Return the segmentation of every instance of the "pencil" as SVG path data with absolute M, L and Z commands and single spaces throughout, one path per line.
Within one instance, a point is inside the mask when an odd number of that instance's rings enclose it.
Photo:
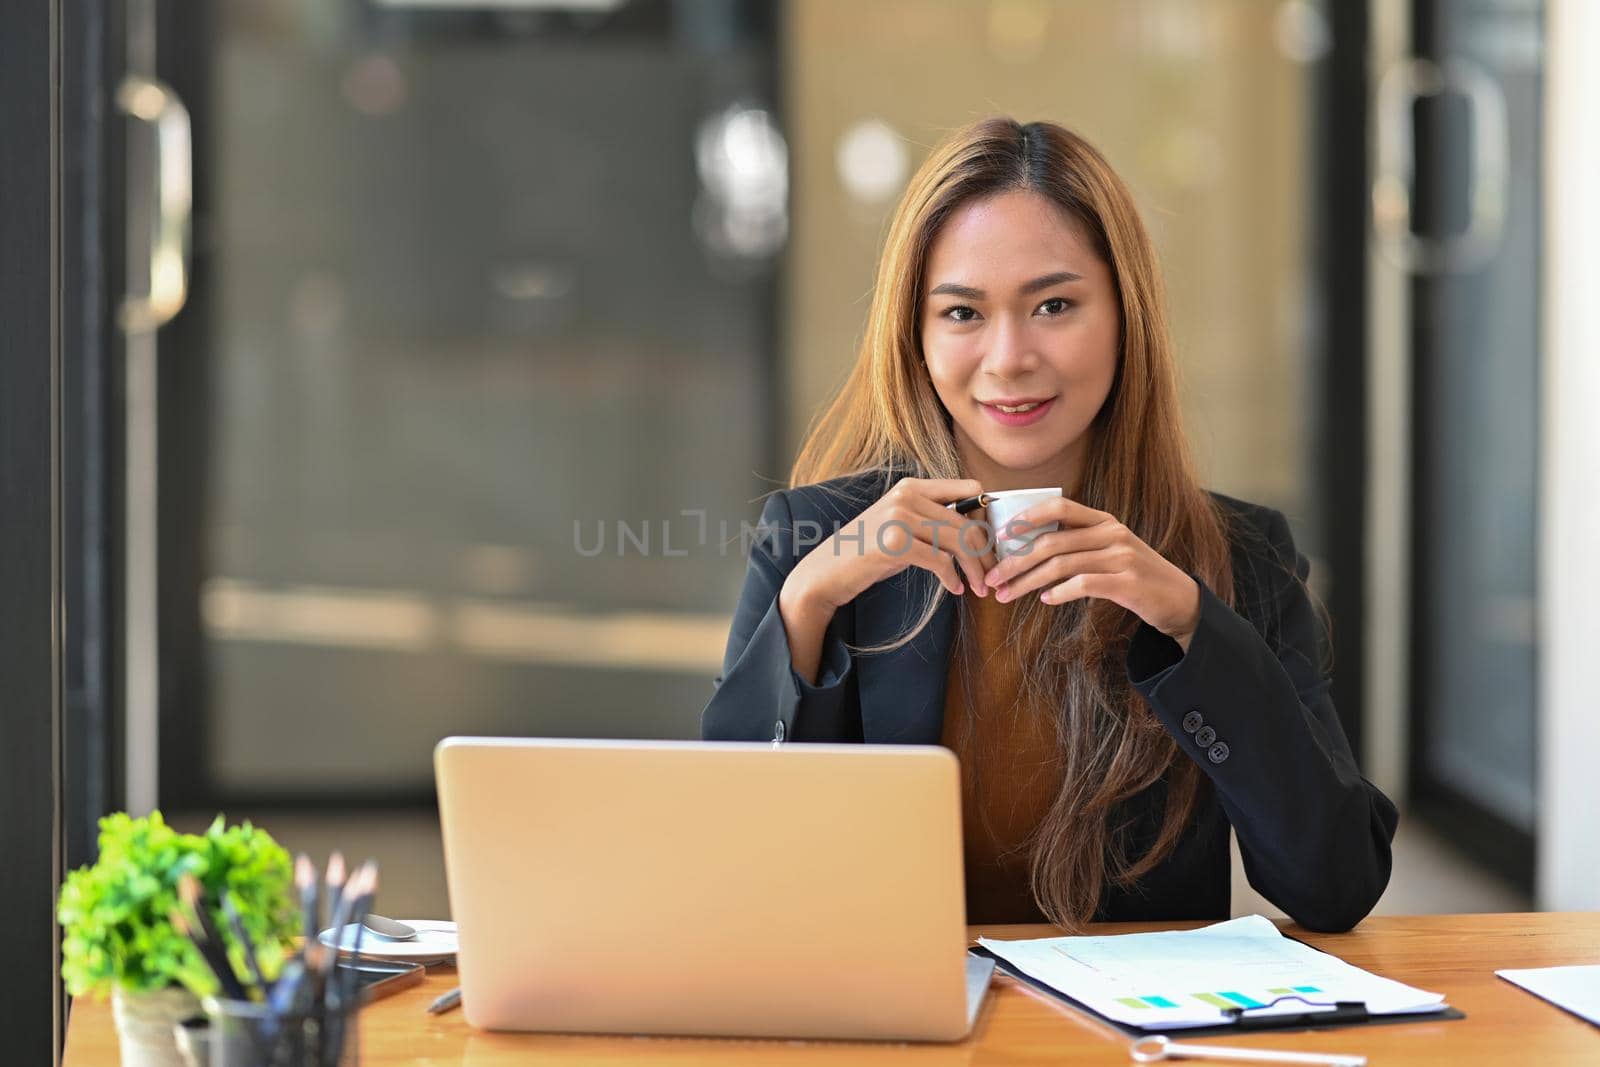
M 427 1009 L 430 1014 L 440 1014 L 448 1011 L 458 1006 L 461 998 L 461 988 L 458 986 L 436 998 Z

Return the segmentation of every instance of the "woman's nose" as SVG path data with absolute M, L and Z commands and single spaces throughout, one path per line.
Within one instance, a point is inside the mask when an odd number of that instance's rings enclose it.
M 1002 378 L 1013 378 L 1034 368 L 1040 360 L 1033 348 L 1030 336 L 1025 324 L 1014 320 L 1011 316 L 1001 315 L 995 319 L 995 328 L 990 332 L 989 344 L 983 359 L 983 370 Z

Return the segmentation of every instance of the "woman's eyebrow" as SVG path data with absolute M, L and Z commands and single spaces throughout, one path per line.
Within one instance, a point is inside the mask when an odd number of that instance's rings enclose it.
M 1061 271 L 1039 277 L 1024 284 L 1018 290 L 1020 294 L 1027 295 L 1060 284 L 1083 280 L 1081 275 L 1068 271 Z M 984 290 L 946 281 L 930 291 L 929 296 L 950 295 L 966 299 L 982 299 L 986 295 Z

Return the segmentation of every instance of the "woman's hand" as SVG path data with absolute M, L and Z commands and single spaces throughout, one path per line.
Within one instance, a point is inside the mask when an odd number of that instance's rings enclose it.
M 1044 603 L 1059 604 L 1090 597 L 1110 600 L 1132 612 L 1149 625 L 1177 641 L 1186 652 L 1200 615 L 1199 583 L 1137 537 L 1115 517 L 1064 497 L 1033 505 L 1013 519 L 1014 530 L 996 530 L 997 537 L 1059 521 L 1061 530 L 1038 535 L 1023 553 L 1007 557 L 985 575 L 986 582 L 996 590 L 996 599 L 1005 603 L 1038 589 Z
M 988 594 L 982 575 L 997 562 L 984 524 L 947 508 L 946 504 L 981 493 L 976 480 L 903 478 L 878 500 L 803 557 L 785 582 L 785 591 L 795 592 L 807 601 L 835 610 L 874 584 L 914 565 L 933 572 L 952 594 L 961 595 L 964 590 L 963 576 L 980 596 Z

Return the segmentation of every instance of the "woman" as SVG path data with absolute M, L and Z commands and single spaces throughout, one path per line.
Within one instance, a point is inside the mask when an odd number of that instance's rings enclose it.
M 701 719 L 704 738 L 943 743 L 960 756 L 969 921 L 1047 921 L 1075 930 L 1089 920 L 1223 918 L 1229 914 L 1229 829 L 1236 831 L 1250 883 L 1306 928 L 1348 930 L 1370 911 L 1388 882 L 1396 808 L 1359 773 L 1328 694 L 1319 620 L 1303 583 L 1309 569 L 1279 512 L 1200 490 L 1183 439 L 1156 255 L 1126 187 L 1092 146 L 1060 126 L 989 118 L 940 146 L 915 175 L 892 220 L 860 356 L 843 390 L 812 429 L 785 490 L 768 498 L 715 692 Z M 1059 522 L 1022 553 L 998 562 L 990 533 L 973 523 L 959 529 L 947 504 L 989 490 L 1049 486 L 1065 495 L 1031 507 L 1016 531 Z

